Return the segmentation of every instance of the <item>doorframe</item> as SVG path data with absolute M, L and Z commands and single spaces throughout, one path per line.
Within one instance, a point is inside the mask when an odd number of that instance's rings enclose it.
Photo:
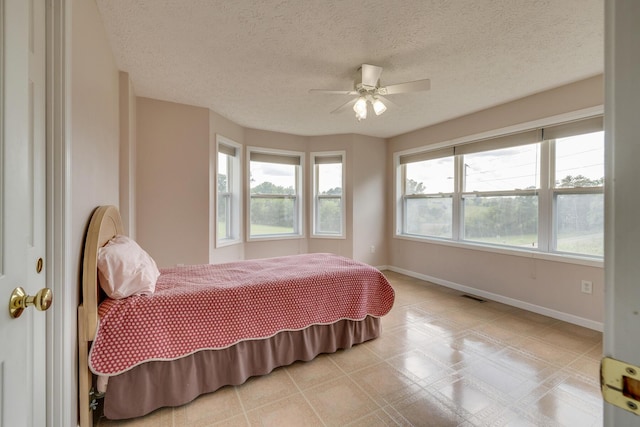
M 640 37 L 637 20 L 640 16 L 640 4 L 635 0 L 605 0 L 605 158 L 606 162 L 605 197 L 605 300 L 604 355 L 635 365 L 640 365 L 640 354 L 638 350 L 640 343 L 640 315 L 638 305 L 640 290 L 636 284 L 640 268 L 638 264 L 640 229 L 638 225 L 637 212 L 640 207 L 640 196 L 637 190 L 637 181 L 640 176 L 637 165 L 639 149 L 637 144 L 640 124 L 637 120 L 637 112 L 640 105 L 640 87 L 637 83 L 637 76 L 640 69 L 640 59 L 637 54 L 637 48 Z M 638 417 L 632 413 L 604 402 L 604 426 L 638 426 Z
M 46 345 L 47 363 L 46 394 L 47 426 L 77 426 L 77 417 L 76 320 L 76 308 L 79 291 L 72 286 L 77 280 L 70 268 L 71 249 L 71 155 L 69 130 L 69 87 L 70 35 L 67 29 L 70 21 L 71 8 L 67 0 L 46 0 L 46 166 L 46 215 L 47 239 L 46 248 L 47 284 L 53 290 L 54 303 L 47 313 L 47 341 Z

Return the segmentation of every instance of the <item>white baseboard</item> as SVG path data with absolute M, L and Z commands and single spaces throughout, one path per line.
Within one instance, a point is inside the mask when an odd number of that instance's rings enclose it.
M 392 266 L 385 266 L 385 269 L 430 282 L 446 287 L 508 305 L 526 310 L 570 323 L 601 332 L 603 331 L 603 323 L 562 312 L 504 296 L 453 282 Z

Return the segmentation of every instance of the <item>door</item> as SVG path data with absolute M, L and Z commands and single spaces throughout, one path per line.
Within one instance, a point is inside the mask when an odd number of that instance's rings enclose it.
M 605 15 L 605 50 L 606 54 L 605 75 L 605 116 L 606 160 L 607 173 L 605 195 L 606 238 L 605 247 L 605 271 L 606 285 L 604 343 L 604 355 L 632 365 L 640 366 L 640 172 L 638 165 L 640 160 L 640 43 L 640 3 L 636 0 L 607 0 Z M 640 416 L 605 402 L 604 411 L 604 422 L 606 426 L 624 427 L 640 425 Z
M 21 286 L 31 297 L 46 285 L 44 268 L 45 242 L 45 115 L 45 47 L 44 43 L 45 17 L 44 0 L 0 0 L 0 178 L 0 426 L 46 426 L 46 347 L 45 342 L 46 314 L 27 306 L 18 318 L 11 317 L 9 308 L 12 291 Z M 23 297 L 14 300 L 14 308 L 24 304 Z

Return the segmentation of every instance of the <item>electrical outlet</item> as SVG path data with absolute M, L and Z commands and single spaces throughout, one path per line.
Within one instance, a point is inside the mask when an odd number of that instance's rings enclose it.
M 581 282 L 581 289 L 582 293 L 591 294 L 592 294 L 592 283 L 591 281 L 583 280 Z
M 370 253 L 373 253 L 371 254 L 375 253 L 376 247 L 373 245 L 371 245 L 370 248 Z

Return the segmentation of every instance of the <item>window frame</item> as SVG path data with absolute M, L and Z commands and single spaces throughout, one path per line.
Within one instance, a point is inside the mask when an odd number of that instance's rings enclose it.
M 246 191 L 246 197 L 248 213 L 246 216 L 246 234 L 248 242 L 255 241 L 299 239 L 305 237 L 304 209 L 304 176 L 305 154 L 306 153 L 302 152 L 251 146 L 247 147 L 246 164 L 246 178 L 247 182 Z M 298 158 L 299 162 L 295 170 L 295 182 L 296 186 L 294 195 L 286 194 L 276 195 L 272 194 L 254 195 L 251 192 L 251 158 L 253 153 L 257 153 L 258 155 L 271 156 L 275 159 L 280 156 Z M 251 235 L 251 228 L 252 222 L 251 213 L 252 199 L 286 199 L 293 200 L 294 209 L 293 224 L 294 231 L 291 233 L 279 233 L 260 235 Z
M 241 171 L 242 159 L 242 145 L 232 140 L 221 135 L 216 135 L 215 148 L 212 161 L 213 167 L 212 185 L 214 189 L 214 194 L 215 214 L 212 221 L 213 225 L 215 240 L 215 247 L 219 248 L 228 246 L 238 244 L 243 242 L 242 229 L 242 198 L 241 194 L 242 188 L 242 175 Z M 221 238 L 219 234 L 219 210 L 220 206 L 219 201 L 220 194 L 218 186 L 219 155 L 221 152 L 221 146 L 229 147 L 235 151 L 235 156 L 230 156 L 226 153 L 228 157 L 227 162 L 227 188 L 230 190 L 225 193 L 227 197 L 226 212 L 225 214 L 229 220 L 226 223 L 227 236 Z
M 312 171 L 312 179 L 311 238 L 340 239 L 346 239 L 346 151 L 327 151 L 323 152 L 310 152 L 310 163 Z M 321 158 L 334 157 L 341 156 L 342 177 L 341 182 L 341 187 L 342 191 L 341 195 L 319 195 L 319 175 L 318 171 L 320 163 L 317 163 L 316 159 Z M 341 212 L 340 227 L 341 229 L 339 233 L 322 232 L 318 231 L 318 211 L 321 199 L 340 199 Z
M 449 246 L 544 259 L 598 267 L 603 265 L 603 257 L 587 254 L 558 251 L 556 247 L 556 208 L 555 203 L 558 194 L 599 194 L 604 192 L 604 187 L 564 188 L 555 188 L 554 145 L 558 128 L 574 129 L 583 125 L 587 128 L 596 124 L 600 129 L 586 130 L 574 133 L 575 135 L 586 134 L 602 129 L 602 106 L 570 114 L 549 118 L 504 129 L 466 137 L 451 141 L 395 152 L 393 156 L 394 174 L 394 238 L 416 241 L 422 241 Z M 429 156 L 429 153 L 484 143 L 488 140 L 506 139 L 520 132 L 524 133 L 530 131 L 541 132 L 537 142 L 540 146 L 540 187 L 535 190 L 518 190 L 513 193 L 538 194 L 538 248 L 523 248 L 515 246 L 498 245 L 475 241 L 463 240 L 463 196 L 473 196 L 474 192 L 463 193 L 463 155 L 454 154 L 455 170 L 455 190 L 453 201 L 452 238 L 432 237 L 404 233 L 404 216 L 405 176 L 401 158 L 405 156 Z M 550 128 L 554 138 L 543 132 Z M 500 191 L 495 194 L 508 193 Z

